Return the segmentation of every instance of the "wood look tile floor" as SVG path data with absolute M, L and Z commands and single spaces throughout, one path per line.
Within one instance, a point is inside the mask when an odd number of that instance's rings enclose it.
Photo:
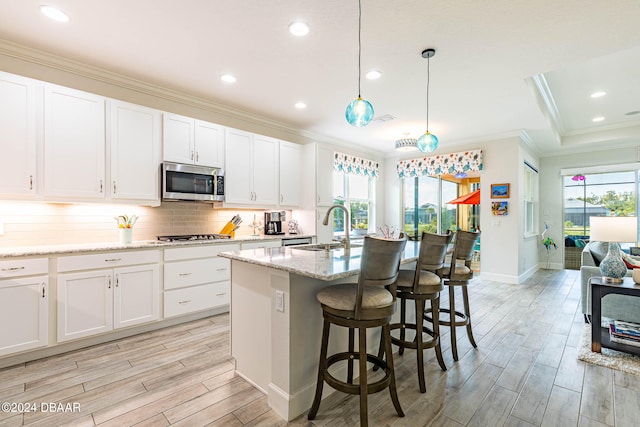
M 581 328 L 579 271 L 570 270 L 541 270 L 525 283 L 518 285 L 476 279 L 469 285 L 477 349 L 470 347 L 463 328 L 459 328 L 460 361 L 454 363 L 451 356 L 448 333 L 442 336 L 447 372 L 441 371 L 431 350 L 426 351 L 425 371 L 428 391 L 420 395 L 415 374 L 415 355 L 412 349 L 395 358 L 399 397 L 407 416 L 397 418 L 387 391 L 370 396 L 369 423 L 374 426 L 637 426 L 640 418 L 640 377 L 584 363 L 575 359 Z M 228 315 L 220 315 L 0 370 L 0 402 L 78 402 L 81 411 L 56 412 L 40 410 L 21 414 L 0 411 L 0 426 L 269 426 L 288 425 L 269 409 L 265 396 L 242 379 L 234 375 L 232 360 L 229 355 Z M 353 426 L 358 424 L 358 398 L 335 392 L 322 403 L 316 420 L 309 422 L 304 415 L 288 424 L 294 426 Z

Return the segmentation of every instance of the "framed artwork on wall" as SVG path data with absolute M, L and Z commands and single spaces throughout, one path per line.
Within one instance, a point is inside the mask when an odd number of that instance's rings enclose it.
M 503 184 L 491 184 L 491 198 L 509 198 L 509 196 L 510 184 L 506 183 L 501 183 Z
M 504 201 L 500 202 L 492 202 L 492 206 L 491 211 L 492 211 L 492 215 L 499 216 L 504 216 L 508 215 L 508 202 Z

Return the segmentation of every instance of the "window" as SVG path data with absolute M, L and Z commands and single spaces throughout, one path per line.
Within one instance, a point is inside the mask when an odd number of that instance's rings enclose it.
M 524 172 L 524 231 L 525 237 L 536 235 L 538 228 L 538 171 L 526 162 L 525 161 Z
M 589 216 L 604 216 L 612 214 L 622 216 L 636 216 L 636 204 L 638 181 L 636 171 L 620 171 L 619 172 L 597 173 L 568 175 L 563 177 L 564 191 L 564 224 L 565 246 L 575 246 L 575 240 L 588 239 L 590 233 Z
M 375 224 L 373 212 L 374 208 L 375 190 L 375 179 L 370 177 L 334 171 L 333 178 L 333 186 L 334 204 L 345 206 L 349 212 L 351 234 L 366 234 L 375 232 Z M 343 236 L 345 232 L 344 221 L 344 211 L 335 208 L 334 213 L 334 235 L 339 235 Z
M 454 181 L 448 181 L 440 177 L 424 175 L 419 177 L 403 179 L 403 207 L 404 231 L 410 238 L 419 239 L 423 231 L 434 233 L 444 233 L 448 230 L 456 231 L 457 227 L 457 217 L 458 212 L 457 205 L 450 205 L 445 203 L 458 197 L 458 183 Z

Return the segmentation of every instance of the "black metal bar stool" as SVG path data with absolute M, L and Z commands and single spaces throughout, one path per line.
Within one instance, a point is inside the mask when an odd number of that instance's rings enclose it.
M 392 336 L 392 343 L 399 346 L 399 354 L 403 354 L 405 347 L 417 350 L 417 365 L 419 388 L 422 393 L 426 392 L 424 373 L 424 363 L 423 350 L 434 347 L 438 362 L 443 371 L 447 369 L 442 356 L 438 321 L 433 323 L 433 331 L 424 325 L 423 318 L 426 301 L 430 301 L 431 308 L 437 315 L 440 301 L 440 293 L 443 289 L 442 277 L 444 272 L 446 252 L 453 235 L 449 232 L 443 235 L 422 232 L 420 248 L 415 270 L 401 270 L 399 274 L 396 295 L 400 302 L 400 322 L 390 325 L 391 330 L 399 329 L 399 338 Z M 414 300 L 416 318 L 415 323 L 407 322 L 406 304 L 408 300 Z M 415 331 L 415 336 L 411 341 L 407 340 L 405 334 L 407 329 Z M 426 341 L 423 336 L 425 333 L 431 338 Z
M 321 304 L 324 320 L 316 391 L 314 400 L 308 414 L 308 419 L 313 420 L 317 414 L 321 401 L 324 381 L 339 392 L 360 395 L 360 426 L 368 426 L 368 395 L 388 388 L 396 411 L 400 418 L 404 416 L 397 394 L 391 347 L 389 323 L 395 309 L 395 291 L 401 257 L 406 244 L 406 238 L 402 234 L 400 240 L 365 236 L 362 250 L 361 261 L 361 268 L 357 283 L 343 284 L 328 287 L 318 292 L 317 299 Z M 327 356 L 330 328 L 331 324 L 349 328 L 349 336 L 348 351 Z M 366 352 L 366 329 L 382 327 L 382 340 L 387 355 L 386 360 Z M 329 371 L 330 366 L 341 361 L 347 361 L 347 381 L 336 379 Z M 384 377 L 374 382 L 368 384 L 367 371 L 367 361 L 384 370 Z M 353 360 L 358 360 L 359 376 L 357 384 L 353 378 Z M 354 330 L 358 329 L 358 350 L 354 351 Z
M 471 268 L 471 264 L 474 254 L 475 243 L 480 238 L 480 232 L 469 232 L 460 230 L 456 232 L 453 252 L 450 265 L 444 272 L 444 285 L 448 286 L 449 294 L 449 308 L 441 308 L 440 313 L 449 313 L 449 321 L 446 316 L 442 316 L 434 315 L 433 317 L 439 320 L 440 325 L 450 327 L 451 347 L 454 361 L 458 361 L 456 328 L 466 326 L 467 335 L 470 342 L 475 349 L 477 346 L 472 331 L 468 291 L 467 285 L 473 277 L 473 271 Z M 455 297 L 455 288 L 460 288 L 462 293 L 463 301 L 463 312 L 456 310 Z M 425 313 L 425 319 L 430 320 L 429 314 Z

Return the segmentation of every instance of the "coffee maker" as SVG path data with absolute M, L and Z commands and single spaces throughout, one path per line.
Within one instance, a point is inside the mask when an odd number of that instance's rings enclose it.
M 286 211 L 272 211 L 270 212 L 265 212 L 264 227 L 264 233 L 267 235 L 280 235 L 285 234 L 283 230 L 283 224 L 286 220 Z

